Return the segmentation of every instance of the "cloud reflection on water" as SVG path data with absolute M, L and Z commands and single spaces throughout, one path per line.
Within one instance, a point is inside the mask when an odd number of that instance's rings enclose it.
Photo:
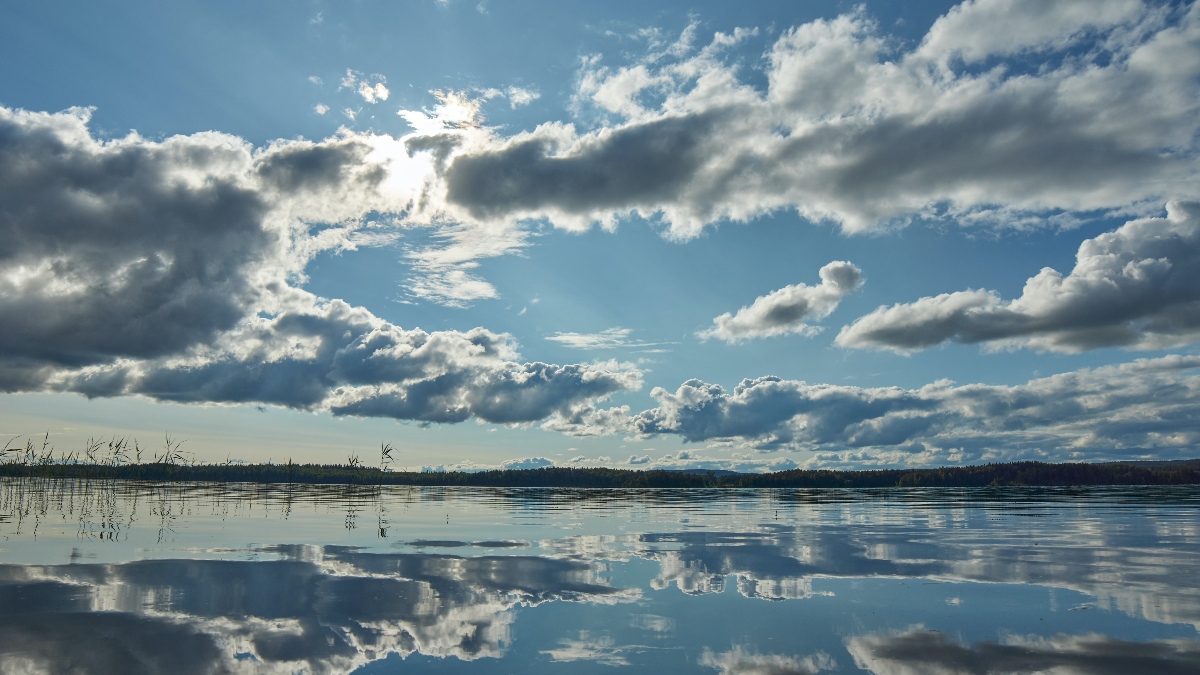
M 1200 628 L 1200 560 L 1196 525 L 1140 517 L 1130 522 L 1112 523 L 1103 528 L 1088 522 L 1034 524 L 1032 528 L 1010 519 L 984 527 L 977 523 L 933 527 L 930 523 L 814 523 L 803 526 L 760 525 L 750 532 L 692 531 L 639 534 L 606 542 L 593 540 L 573 551 L 576 558 L 604 558 L 609 550 L 615 560 L 631 555 L 659 562 L 660 572 L 650 583 L 657 590 L 673 585 L 687 594 L 723 593 L 731 576 L 742 596 L 767 599 L 799 599 L 824 594 L 813 590 L 814 579 L 879 577 L 920 578 L 952 582 L 1032 584 L 1072 590 L 1095 597 L 1097 606 L 1159 623 L 1185 623 Z M 560 552 L 574 550 L 569 541 L 543 542 L 544 547 Z
M 341 673 L 393 656 L 454 657 L 479 670 L 583 667 L 585 660 L 606 669 L 671 662 L 664 672 L 811 673 L 856 664 L 880 675 L 1057 671 L 1065 673 L 1198 672 L 1198 642 L 1171 638 L 1200 625 L 1200 524 L 1194 504 L 1168 495 L 1156 501 L 1140 493 L 1074 493 L 1035 503 L 1016 492 L 902 492 L 894 500 L 866 492 L 851 500 L 836 493 L 568 492 L 341 489 L 273 493 L 268 487 L 242 493 L 107 491 L 93 482 L 83 491 L 0 491 L 0 533 L 14 543 L 54 534 L 66 522 L 68 546 L 98 544 L 66 564 L 0 564 L 0 672 L 161 673 L 280 672 Z M 899 633 L 887 629 L 927 621 L 919 607 L 903 608 L 898 623 L 864 624 L 854 581 L 903 584 L 911 579 L 958 584 L 910 591 L 965 620 L 1002 630 L 954 637 L 917 626 Z M 1000 583 L 1066 589 L 1090 596 L 1067 601 L 1094 611 L 1067 614 L 1078 628 L 1049 627 L 1047 636 L 1004 637 L 1003 630 L 1025 632 L 1032 607 L 1018 608 L 1005 625 L 990 614 L 986 599 L 1009 593 Z M 236 546 L 259 531 L 236 529 L 251 514 L 300 540 L 314 523 L 332 520 L 339 531 L 352 532 L 358 512 L 412 538 L 366 540 L 363 547 L 312 544 Z M 809 627 L 770 644 L 751 627 L 755 616 L 778 610 Z M 146 548 L 165 527 L 217 537 L 227 548 Z M 97 551 L 172 558 L 85 562 Z M 536 607 L 535 629 L 513 632 L 522 607 Z M 830 633 L 816 616 L 850 616 L 846 632 Z M 1122 615 L 1145 621 L 1139 635 L 1122 634 Z M 697 634 L 697 625 L 730 626 L 728 633 Z M 90 538 L 96 530 L 120 534 L 100 541 Z M 461 517 L 487 525 L 449 525 Z
M 465 660 L 501 656 L 511 640 L 512 608 L 554 601 L 613 603 L 636 599 L 638 591 L 607 585 L 597 564 L 532 556 L 483 556 L 472 558 L 439 555 L 367 553 L 348 548 L 296 546 L 263 549 L 281 556 L 276 560 L 148 560 L 106 565 L 0 566 L 0 619 L 10 630 L 0 631 L 0 672 L 138 672 L 200 672 L 277 671 L 342 672 L 390 654 L 452 656 Z M 176 669 L 177 654 L 190 654 L 189 669 Z M 71 663 L 86 658 L 86 666 Z
M 906 631 L 862 636 L 848 639 L 847 646 L 857 666 L 878 675 L 1011 675 L 1030 673 L 1060 673 L 1064 675 L 1127 675 L 1135 673 L 1162 675 L 1182 675 L 1200 673 L 1200 642 L 1189 640 L 1167 640 L 1132 642 L 1095 634 L 1071 636 L 1060 635 L 1049 638 L 1010 636 L 1001 643 L 982 642 L 972 646 L 962 644 L 939 632 L 915 627 Z

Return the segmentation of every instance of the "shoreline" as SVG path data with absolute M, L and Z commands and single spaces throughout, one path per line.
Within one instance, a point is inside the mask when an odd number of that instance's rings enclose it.
M 549 468 L 471 472 L 401 472 L 343 465 L 293 464 L 180 464 L 158 463 L 126 464 L 29 464 L 9 463 L 0 465 L 0 478 L 104 479 L 167 482 L 445 486 L 536 488 L 845 488 L 1018 486 L 1042 487 L 1170 485 L 1200 485 L 1200 459 L 1156 463 L 1143 461 L 1096 464 L 1020 462 L 952 467 L 845 471 L 797 469 L 765 474 L 748 474 L 697 470 L 683 471 L 553 467 Z

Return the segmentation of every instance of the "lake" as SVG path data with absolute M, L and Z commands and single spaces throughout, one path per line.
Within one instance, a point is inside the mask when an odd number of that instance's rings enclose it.
M 1200 673 L 1200 491 L 1193 487 L 1052 489 L 722 490 L 576 490 L 185 484 L 7 479 L 0 481 L 0 673 L 589 673 L 638 672 L 677 673 Z

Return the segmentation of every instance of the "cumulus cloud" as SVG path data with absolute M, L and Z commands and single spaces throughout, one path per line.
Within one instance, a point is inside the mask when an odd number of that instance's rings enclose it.
M 1084 241 L 1079 248 L 1074 269 L 1066 276 L 1048 267 L 1027 280 L 1021 297 L 1005 302 L 993 291 L 967 290 L 877 309 L 841 330 L 836 343 L 848 347 L 888 349 L 903 352 L 930 347 L 948 341 L 987 344 L 996 347 L 1028 347 L 1041 351 L 1075 352 L 1104 347 L 1122 346 L 1137 349 L 1155 349 L 1192 343 L 1200 338 L 1200 202 L 1169 202 L 1166 218 L 1148 218 L 1131 221 L 1114 231 Z
M 766 295 L 758 297 L 751 305 L 742 307 L 736 314 L 724 313 L 713 320 L 714 326 L 697 334 L 705 340 L 714 337 L 730 343 L 747 339 L 797 333 L 807 335 L 815 334 L 820 329 L 809 325 L 807 321 L 818 321 L 830 315 L 845 295 L 854 291 L 861 285 L 861 270 L 849 262 L 834 261 L 819 269 L 821 283 L 815 287 L 802 284 L 790 285 Z
M 1098 634 L 1072 636 L 1061 635 L 1050 638 L 1014 636 L 1000 644 L 985 642 L 972 646 L 963 645 L 941 632 L 923 629 L 918 626 L 904 632 L 879 634 L 851 638 L 846 644 L 858 667 L 879 675 L 912 675 L 931 673 L 951 675 L 981 673 L 1010 674 L 1036 672 L 1060 672 L 1084 675 L 1116 675 L 1126 673 L 1191 673 L 1200 668 L 1200 644 L 1191 640 L 1127 641 Z
M 331 108 L 324 104 L 316 104 L 313 109 L 316 114 L 321 115 L 325 115 Z
M 576 103 L 617 121 L 583 133 L 570 124 L 550 123 L 458 153 L 447 165 L 443 181 L 447 208 L 477 219 L 542 218 L 576 231 L 597 222 L 609 228 L 627 214 L 661 218 L 668 237 L 687 240 L 721 219 L 744 220 L 778 209 L 794 209 L 809 219 L 834 221 L 850 233 L 922 217 L 1021 224 L 1029 214 L 1107 210 L 1197 195 L 1197 132 L 1200 128 L 1200 8 L 1157 9 L 1124 0 L 1055 3 L 980 1 L 963 4 L 939 21 L 917 47 L 905 52 L 862 11 L 785 30 L 766 53 L 767 87 L 760 91 L 742 80 L 727 54 L 754 32 L 719 33 L 700 50 L 687 41 L 633 64 L 611 69 L 597 57 L 584 59 Z M 1009 61 L 1033 54 L 1041 60 L 1036 71 Z
M 431 332 L 403 329 L 344 302 L 321 299 L 294 286 L 314 254 L 389 240 L 364 219 L 369 212 L 404 213 L 419 223 L 419 194 L 434 157 L 408 151 L 401 139 L 345 131 L 325 141 L 280 141 L 256 150 L 237 138 L 211 132 L 151 142 L 134 135 L 104 143 L 90 136 L 87 110 L 48 115 L 0 108 L 0 232 L 10 244 L 0 251 L 0 321 L 10 327 L 0 335 L 0 388 L 6 391 L 61 390 L 96 396 L 137 395 L 180 402 L 249 402 L 432 422 L 457 422 L 473 416 L 489 422 L 520 424 L 583 413 L 611 394 L 640 383 L 640 373 L 630 366 L 558 365 L 520 361 L 512 337 L 484 330 Z
M 540 457 L 513 459 L 503 462 L 501 466 L 502 470 L 526 470 L 553 467 L 554 463 L 548 459 Z
M 917 389 L 873 388 L 808 383 L 771 377 L 743 380 L 732 392 L 697 379 L 686 382 L 674 393 L 658 387 L 650 392 L 660 405 L 635 415 L 631 424 L 639 436 L 677 435 L 687 442 L 732 443 L 766 449 L 803 449 L 817 451 L 817 462 L 899 463 L 912 464 L 1040 458 L 1066 459 L 1085 451 L 1088 458 L 1143 456 L 1173 457 L 1191 450 L 1200 440 L 1194 421 L 1200 413 L 1200 357 L 1175 355 L 1039 378 L 1014 386 L 936 382 Z
M 628 433 L 631 429 L 630 407 L 627 405 L 601 409 L 592 404 L 581 404 L 568 409 L 556 411 L 552 417 L 542 424 L 542 428 L 578 437 L 605 436 Z M 618 372 L 624 370 L 631 373 L 636 370 L 632 365 L 610 362 L 599 366 Z M 637 383 L 640 389 L 640 378 Z

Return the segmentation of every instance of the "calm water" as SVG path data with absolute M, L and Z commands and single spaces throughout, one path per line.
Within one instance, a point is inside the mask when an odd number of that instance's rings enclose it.
M 0 480 L 0 673 L 287 673 L 497 672 L 818 673 L 1198 673 L 1200 663 L 1200 490 L 1180 489 L 825 491 L 603 491 L 157 485 L 116 482 Z

